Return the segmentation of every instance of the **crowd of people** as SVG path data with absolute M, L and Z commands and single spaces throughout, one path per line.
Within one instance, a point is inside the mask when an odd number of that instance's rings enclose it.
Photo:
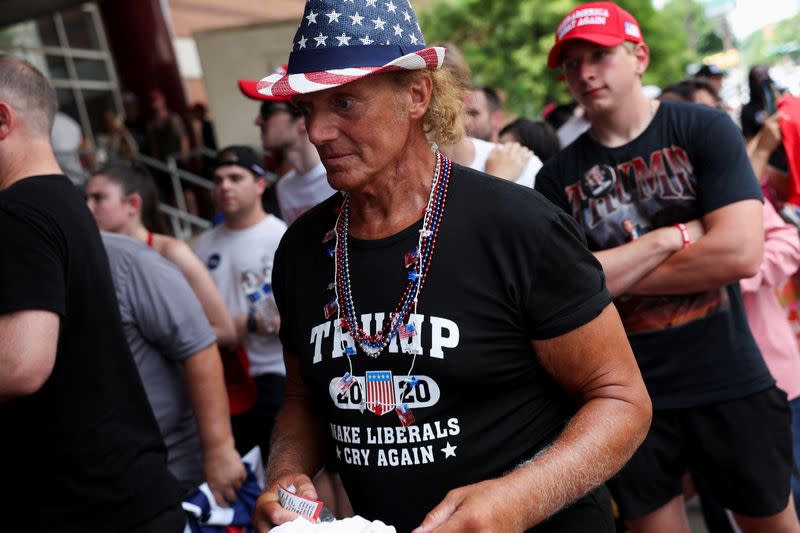
M 58 117 L 55 92 L 42 74 L 23 60 L 0 54 L 0 317 L 0 422 L 7 432 L 1 444 L 3 531 L 173 533 L 184 531 L 194 504 L 181 504 L 198 490 L 221 507 L 249 502 L 246 520 L 261 533 L 299 518 L 285 503 L 285 491 L 324 503 L 335 516 L 380 520 L 404 533 L 479 531 L 689 533 L 685 499 L 698 494 L 709 533 L 800 533 L 800 375 L 799 320 L 785 300 L 800 266 L 800 182 L 796 177 L 799 99 L 778 92 L 763 65 L 750 71 L 751 99 L 736 125 L 718 95 L 724 72 L 712 65 L 653 94 L 641 85 L 652 54 L 633 14 L 610 2 L 588 2 L 563 15 L 546 62 L 560 71 L 574 103 L 546 106 L 540 120 L 507 116 L 498 90 L 474 84 L 468 63 L 453 43 L 426 44 L 410 4 L 308 0 L 286 64 L 260 81 L 238 80 L 241 93 L 260 105 L 254 121 L 265 158 L 249 146 L 227 146 L 203 162 L 211 179 L 216 224 L 188 244 L 169 235 L 159 209 L 159 177 L 125 157 L 95 170 L 79 189 L 69 178 L 71 163 L 57 156 L 53 129 L 70 130 Z M 188 130 L 155 91 L 151 124 L 134 130 L 108 115 L 109 145 L 130 155 L 145 141 L 164 154 L 188 154 Z M 241 458 L 258 447 L 266 480 L 259 498 L 249 486 L 255 473 Z M 195 108 L 194 137 L 213 139 L 205 107 Z M 267 165 L 281 176 L 268 185 Z

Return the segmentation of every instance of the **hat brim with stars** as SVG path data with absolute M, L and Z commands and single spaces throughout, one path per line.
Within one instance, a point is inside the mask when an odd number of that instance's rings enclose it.
M 310 93 L 337 87 L 377 73 L 404 70 L 436 69 L 442 66 L 446 49 L 439 47 L 426 47 L 414 12 L 407 0 L 361 0 L 343 0 L 308 0 L 303 17 L 294 39 L 288 63 L 288 71 L 284 74 L 274 73 L 257 82 L 258 94 L 269 97 L 289 97 L 293 95 Z

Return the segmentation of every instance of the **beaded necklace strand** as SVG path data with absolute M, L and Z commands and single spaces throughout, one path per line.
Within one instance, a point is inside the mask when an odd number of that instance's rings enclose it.
M 355 342 L 367 356 L 375 358 L 390 344 L 395 337 L 408 338 L 417 334 L 415 324 L 406 321 L 413 306 L 413 314 L 417 315 L 418 300 L 428 274 L 445 206 L 452 163 L 435 148 L 436 162 L 429 198 L 424 214 L 422 228 L 419 232 L 417 248 L 405 255 L 405 263 L 408 270 L 408 283 L 397 305 L 380 330 L 372 335 L 359 326 L 351 287 L 347 238 L 349 231 L 350 203 L 349 195 L 345 194 L 333 233 L 336 240 L 334 248 L 329 252 L 334 258 L 334 281 L 335 300 L 326 306 L 326 314 L 335 310 L 342 333 L 348 331 Z M 341 392 L 346 392 L 355 381 L 351 357 L 356 355 L 356 349 L 347 345 L 342 334 L 341 347 L 347 358 L 349 370 L 340 380 L 338 385 Z M 413 422 L 413 416 L 405 403 L 401 406 L 405 393 L 398 404 L 381 406 L 387 410 L 396 408 L 404 426 Z M 411 386 L 417 382 L 411 374 L 420 349 L 409 344 L 408 348 L 403 347 L 403 351 L 414 355 L 407 375 Z

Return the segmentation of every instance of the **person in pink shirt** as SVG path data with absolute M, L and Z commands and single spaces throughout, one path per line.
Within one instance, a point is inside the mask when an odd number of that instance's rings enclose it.
M 761 351 L 765 361 L 779 388 L 788 394 L 792 411 L 793 452 L 796 464 L 800 464 L 800 349 L 784 310 L 777 297 L 776 289 L 784 284 L 800 267 L 800 239 L 796 228 L 784 222 L 769 201 L 764 201 L 763 218 L 765 235 L 764 254 L 759 272 L 753 277 L 741 280 L 740 284 L 745 310 L 752 333 Z M 792 489 L 796 506 L 800 503 L 800 480 L 795 469 L 792 479 Z

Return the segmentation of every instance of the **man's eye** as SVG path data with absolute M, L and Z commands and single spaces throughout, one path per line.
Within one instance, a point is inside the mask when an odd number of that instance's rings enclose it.
M 336 107 L 340 109 L 347 109 L 351 108 L 353 103 L 352 100 L 348 99 L 340 99 L 336 101 Z
M 608 54 L 607 50 L 601 49 L 594 51 L 593 56 L 596 59 L 602 59 Z
M 571 59 L 564 61 L 563 65 L 564 69 L 569 70 L 574 70 L 576 67 L 577 69 L 578 61 L 574 59 Z

